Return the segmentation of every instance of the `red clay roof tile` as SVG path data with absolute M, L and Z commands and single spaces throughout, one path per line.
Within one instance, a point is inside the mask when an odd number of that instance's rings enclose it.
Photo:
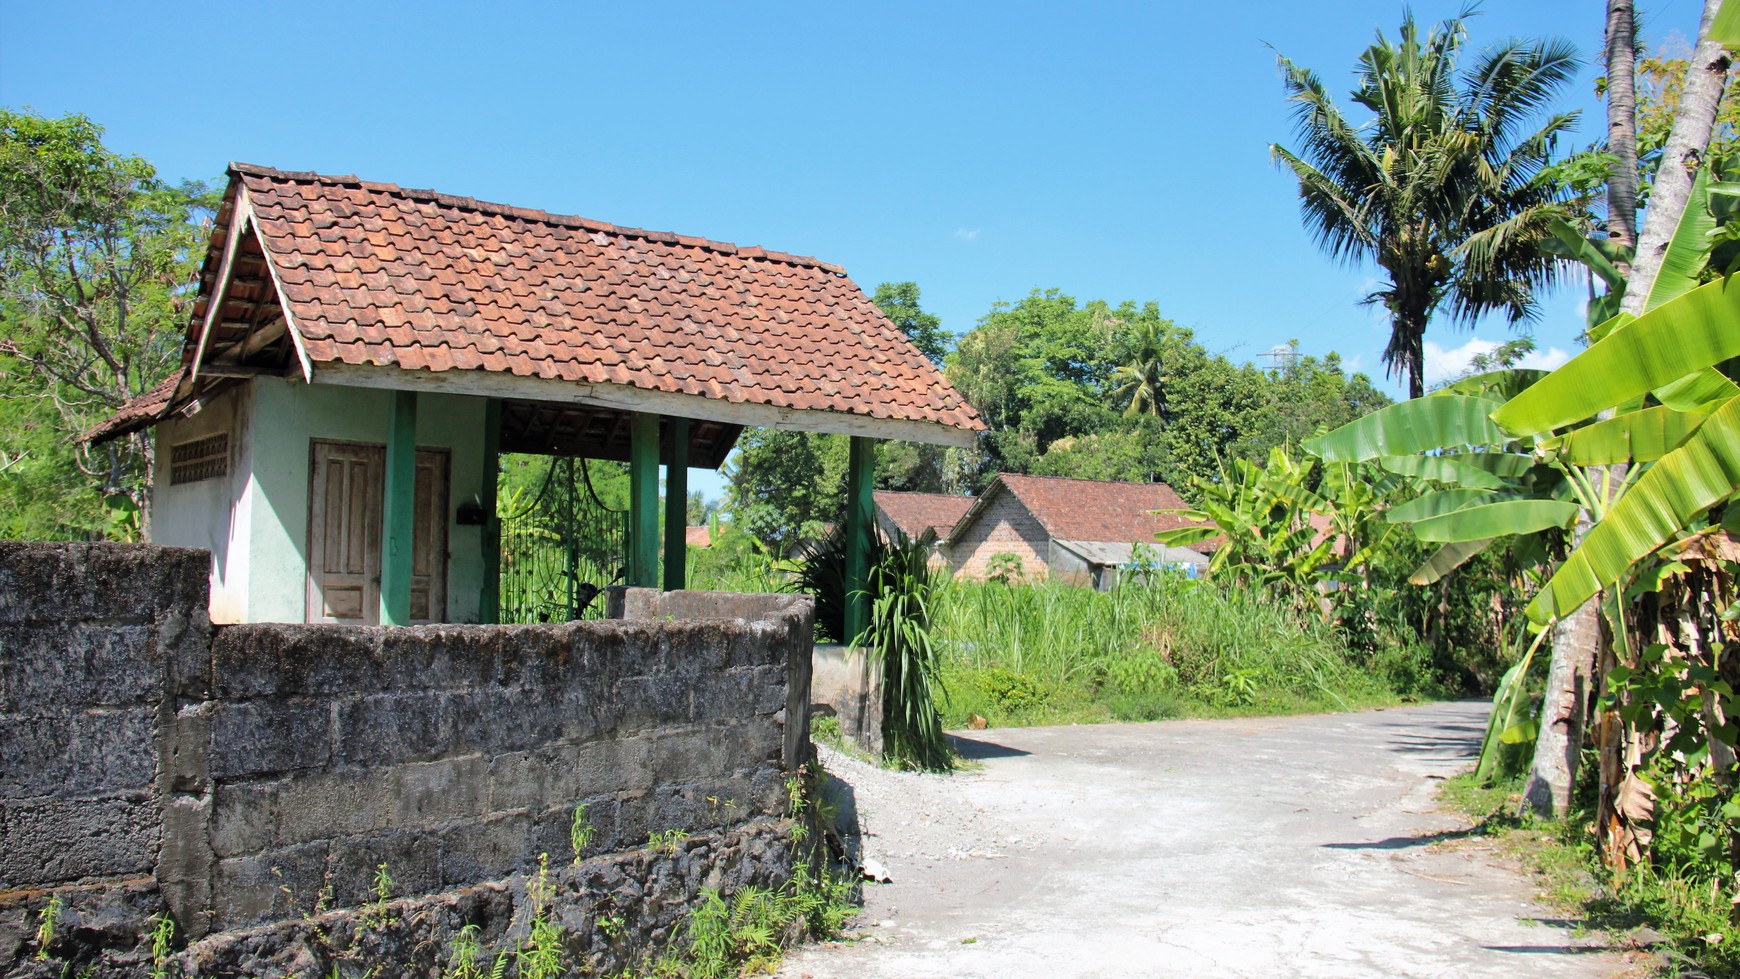
M 1157 531 L 1197 525 L 1174 514 L 1154 514 L 1154 510 L 1182 508 L 1187 505 L 1170 486 L 1163 483 L 1112 482 L 1002 473 L 979 499 L 988 501 L 1001 488 L 1017 497 L 1052 538 L 1077 541 L 1116 543 L 1152 543 Z M 1213 553 L 1219 540 L 1210 540 L 1189 546 L 1202 553 Z M 955 529 L 964 529 L 965 518 Z
M 934 423 L 976 432 L 985 428 L 975 411 L 837 266 L 789 254 L 640 229 L 359 180 L 235 164 L 231 174 L 245 186 L 292 320 L 306 339 L 307 354 L 314 362 L 396 363 L 407 369 L 481 369 L 635 387 L 742 402 Z
M 934 531 L 939 539 L 946 539 L 954 526 L 976 501 L 972 497 L 929 493 L 889 491 L 875 491 L 873 495 L 875 508 L 885 517 L 910 538 L 919 539 L 927 530 Z

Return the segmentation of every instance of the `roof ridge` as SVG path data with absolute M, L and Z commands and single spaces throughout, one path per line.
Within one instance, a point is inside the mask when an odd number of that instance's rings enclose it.
M 931 492 L 927 491 L 907 491 L 887 489 L 873 490 L 873 494 L 885 494 L 907 496 L 928 496 L 967 500 L 976 499 L 972 496 L 964 494 Z
M 307 171 L 290 171 L 232 160 L 229 166 L 231 172 L 282 181 L 307 182 L 359 188 L 419 201 L 428 201 L 464 210 L 607 234 L 616 234 L 664 244 L 673 244 L 807 268 L 814 268 L 841 276 L 848 275 L 843 267 L 811 257 L 770 250 L 757 246 L 744 246 L 693 236 L 618 225 L 574 215 L 568 215 L 507 205 L 464 196 L 446 194 L 432 189 L 405 188 L 393 183 L 365 181 L 354 174 L 333 175 Z
M 1172 489 L 1169 483 L 1154 480 L 1142 481 L 1089 479 L 1084 478 L 1018 473 L 998 473 L 996 478 L 1011 477 L 1016 477 L 1020 479 L 1060 481 L 1106 485 L 1143 486 L 1158 486 Z

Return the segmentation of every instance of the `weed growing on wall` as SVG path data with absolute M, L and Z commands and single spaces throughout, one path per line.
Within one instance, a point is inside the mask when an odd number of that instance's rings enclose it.
M 594 836 L 594 829 L 587 816 L 587 805 L 583 803 L 576 806 L 572 815 L 570 830 L 570 839 L 574 865 L 578 865 L 582 860 L 584 852 Z
M 363 920 L 368 927 L 378 931 L 397 922 L 389 915 L 388 902 L 391 898 L 393 883 L 387 864 L 383 862 L 377 866 L 371 887 L 372 899 L 363 912 Z
M 686 829 L 672 828 L 662 831 L 656 831 L 649 833 L 647 846 L 651 850 L 673 856 L 681 849 L 682 845 L 689 835 Z
M 58 921 L 64 906 L 61 897 L 57 894 L 51 896 L 48 902 L 39 914 L 35 938 L 38 948 L 34 958 L 38 961 L 46 961 L 49 957 L 49 948 L 53 942 Z
M 151 954 L 152 967 L 149 979 L 167 979 L 169 957 L 173 950 L 175 927 L 173 919 L 166 913 L 151 918 L 153 925 L 151 936 L 152 949 Z

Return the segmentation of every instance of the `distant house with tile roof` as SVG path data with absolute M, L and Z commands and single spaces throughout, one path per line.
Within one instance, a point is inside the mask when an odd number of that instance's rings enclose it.
M 927 533 L 934 537 L 932 564 L 947 565 L 945 544 L 954 526 L 975 502 L 972 497 L 947 494 L 880 490 L 873 493 L 877 528 L 886 540 L 895 540 L 900 533 L 912 540 L 922 539 Z
M 634 485 L 626 563 L 631 584 L 658 585 L 658 472 L 664 463 L 668 498 L 684 501 L 688 466 L 719 467 L 744 425 L 851 434 L 856 458 L 873 458 L 869 438 L 970 446 L 984 426 L 977 413 L 840 268 L 809 258 L 337 176 L 234 164 L 214 223 L 178 371 L 86 435 L 97 442 L 154 425 L 157 436 L 150 535 L 157 542 L 210 549 L 212 613 L 217 622 L 494 622 L 500 554 L 493 515 L 499 451 L 630 461 Z M 686 530 L 680 517 L 666 529 L 664 586 L 680 587 Z M 869 481 L 859 472 L 860 537 L 869 540 Z
M 983 579 L 1011 562 L 1007 554 L 1019 563 L 1020 575 L 1026 578 L 1060 577 L 1107 590 L 1115 584 L 1119 569 L 1131 563 L 1137 543 L 1152 549 L 1162 563 L 1197 568 L 1205 567 L 1215 545 L 1209 541 L 1187 548 L 1161 547 L 1153 537 L 1159 531 L 1188 525 L 1180 516 L 1153 512 L 1186 506 L 1174 490 L 1162 483 L 1109 482 L 1003 473 L 996 477 L 954 526 L 945 544 L 953 572 L 962 578 Z

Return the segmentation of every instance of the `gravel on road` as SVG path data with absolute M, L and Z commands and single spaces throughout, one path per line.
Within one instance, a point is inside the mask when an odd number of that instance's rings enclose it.
M 952 775 L 897 774 L 824 750 L 845 822 L 857 825 L 862 854 L 886 867 L 892 882 L 865 885 L 866 908 L 854 926 L 855 940 L 798 949 L 779 972 L 788 979 L 1059 976 L 1610 977 L 1626 970 L 1627 960 L 1536 902 L 1524 876 L 1433 802 L 1441 779 L 1471 764 L 1484 726 L 1485 703 L 1448 703 L 1335 715 L 992 730 L 956 733 L 958 749 L 982 768 Z

